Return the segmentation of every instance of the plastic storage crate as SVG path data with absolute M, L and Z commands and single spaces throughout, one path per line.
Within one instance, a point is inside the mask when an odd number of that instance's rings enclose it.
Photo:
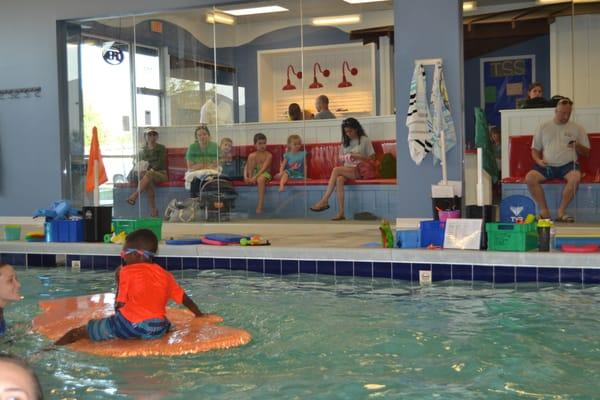
M 46 242 L 82 242 L 84 239 L 84 220 L 55 220 L 44 223 L 45 237 Z
M 420 230 L 396 230 L 396 243 L 398 248 L 420 248 Z
M 148 229 L 154 232 L 154 233 L 160 241 L 162 237 L 161 233 L 162 231 L 162 222 L 163 222 L 161 218 L 141 218 L 139 219 L 113 219 L 112 222 L 115 234 L 120 234 L 118 233 L 124 232 L 127 234 L 139 229 Z
M 498 223 L 486 223 L 486 231 L 488 235 L 488 250 L 497 251 L 518 251 L 520 252 L 532 250 L 538 247 L 538 242 L 537 223 L 527 224 Z
M 429 221 L 420 221 L 420 247 L 425 247 L 434 246 L 441 247 L 443 246 L 445 229 L 445 222 L 441 222 L 437 220 L 433 220 Z

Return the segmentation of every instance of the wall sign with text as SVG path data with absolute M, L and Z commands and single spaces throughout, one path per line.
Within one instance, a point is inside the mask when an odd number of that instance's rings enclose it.
M 481 107 L 485 112 L 487 120 L 490 125 L 500 126 L 500 110 L 505 109 L 516 109 L 518 103 L 527 97 L 527 91 L 530 84 L 535 81 L 535 55 L 528 55 L 524 56 L 503 57 L 487 58 L 482 58 L 480 62 L 481 75 Z

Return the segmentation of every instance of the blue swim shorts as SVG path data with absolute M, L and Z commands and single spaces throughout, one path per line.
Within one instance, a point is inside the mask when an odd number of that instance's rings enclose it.
M 109 317 L 97 320 L 90 320 L 87 325 L 87 333 L 92 341 L 102 341 L 116 338 L 129 339 L 139 338 L 142 339 L 156 339 L 161 337 L 168 332 L 171 325 L 167 319 L 151 319 L 136 323 L 132 323 L 122 316 L 121 312 L 117 312 Z
M 555 167 L 547 166 L 549 167 L 542 167 L 537 164 L 534 165 L 534 169 L 541 174 L 547 179 L 562 179 L 568 173 L 574 170 L 579 170 L 579 165 L 573 162 L 568 163 L 561 166 Z

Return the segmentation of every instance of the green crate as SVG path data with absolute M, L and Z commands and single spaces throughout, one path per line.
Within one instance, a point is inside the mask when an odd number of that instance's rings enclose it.
M 538 247 L 538 240 L 537 227 L 536 223 L 528 224 L 498 223 L 486 223 L 487 240 L 488 250 L 495 251 L 517 251 L 522 252 L 531 250 Z
M 162 229 L 162 218 L 142 218 L 138 219 L 113 219 L 113 229 L 116 235 L 121 232 L 125 232 L 127 234 L 139 229 L 148 229 L 154 232 L 159 241 L 162 237 L 161 233 Z

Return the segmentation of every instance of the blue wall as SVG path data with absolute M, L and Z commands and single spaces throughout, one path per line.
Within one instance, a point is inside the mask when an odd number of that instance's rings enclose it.
M 395 8 L 395 87 L 397 111 L 397 137 L 398 141 L 397 178 L 399 188 L 397 216 L 402 217 L 431 216 L 431 185 L 441 180 L 442 176 L 440 166 L 433 166 L 430 155 L 418 167 L 410 158 L 407 145 L 408 130 L 405 125 L 410 83 L 414 69 L 414 59 L 442 58 L 444 63 L 444 72 L 451 110 L 457 132 L 457 145 L 447 153 L 448 179 L 460 180 L 462 175 L 463 134 L 462 83 L 463 72 L 462 1 L 454 0 L 422 0 L 416 1 L 398 0 L 394 2 Z
M 481 58 L 496 57 L 508 57 L 526 55 L 535 55 L 535 69 L 536 81 L 541 82 L 545 89 L 544 96 L 548 98 L 552 96 L 550 92 L 550 45 L 549 35 L 545 35 L 486 54 L 480 57 L 465 61 L 465 100 L 466 148 L 474 148 L 474 107 L 480 107 L 480 92 L 481 88 L 480 63 Z

